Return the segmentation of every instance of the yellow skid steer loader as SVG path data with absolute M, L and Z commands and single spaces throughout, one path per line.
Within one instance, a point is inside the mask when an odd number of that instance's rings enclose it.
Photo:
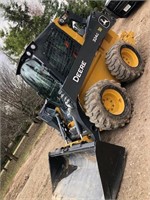
M 143 63 L 140 55 L 134 46 L 135 41 L 132 33 L 128 33 L 124 32 L 120 37 L 115 33 L 111 29 L 117 19 L 106 9 L 101 12 L 97 11 L 92 12 L 86 20 L 81 17 L 68 11 L 60 17 L 55 19 L 26 49 L 20 60 L 17 71 L 27 83 L 33 87 L 41 95 L 46 99 L 45 105 L 40 113 L 40 117 L 46 116 L 45 120 L 50 125 L 59 130 L 60 134 L 66 143 L 64 147 L 57 149 L 53 152 L 49 153 L 49 160 L 53 190 L 53 199 L 75 200 L 85 200 L 112 199 L 116 198 L 124 171 L 126 155 L 125 148 L 101 141 L 100 132 L 115 129 L 123 126 L 128 123 L 131 117 L 132 107 L 130 99 L 126 91 L 119 82 L 129 82 L 134 80 L 140 76 L 143 72 Z M 74 27 L 72 21 L 79 23 L 81 28 Z

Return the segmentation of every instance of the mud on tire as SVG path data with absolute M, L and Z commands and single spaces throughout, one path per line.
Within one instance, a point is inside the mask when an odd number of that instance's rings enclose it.
M 127 122 L 128 124 L 131 117 L 132 109 L 132 107 L 131 102 L 129 97 L 126 92 L 125 88 L 122 88 L 120 84 L 112 80 L 111 81 L 107 80 L 103 80 L 98 82 L 90 88 L 87 92 L 85 96 L 85 102 L 84 106 L 85 110 L 85 114 L 88 116 L 90 121 L 95 124 L 96 127 L 100 129 L 100 131 L 105 130 L 110 130 L 115 129 L 119 127 L 123 127 Z M 118 100 L 116 102 L 115 95 L 114 98 L 112 94 L 112 98 L 110 93 L 110 95 L 109 96 L 109 91 L 113 91 L 117 94 L 120 95 L 123 102 L 124 107 L 120 111 L 118 107 L 118 110 L 112 112 L 105 108 L 107 107 L 109 108 L 111 104 L 109 106 L 109 101 L 110 99 L 115 100 L 115 103 L 117 104 Z M 104 99 L 105 97 L 107 101 L 107 96 L 108 94 L 108 102 L 104 103 Z M 105 95 L 106 92 L 107 95 Z M 120 106 L 118 105 L 114 106 L 118 106 Z
M 113 45 L 113 46 L 106 55 L 106 64 L 110 72 L 115 78 L 121 82 L 130 82 L 136 79 L 142 75 L 144 70 L 144 63 L 139 52 L 131 45 L 126 43 L 122 41 L 120 41 Z

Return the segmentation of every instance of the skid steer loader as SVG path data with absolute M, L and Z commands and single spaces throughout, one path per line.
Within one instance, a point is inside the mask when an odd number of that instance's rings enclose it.
M 126 152 L 124 147 L 119 146 L 103 142 L 100 135 L 101 131 L 110 130 L 123 126 L 130 121 L 132 109 L 131 101 L 125 89 L 121 87 L 120 82 L 129 82 L 139 77 L 143 72 L 143 63 L 140 54 L 133 46 L 135 42 L 132 33 L 122 33 L 120 37 L 115 33 L 111 29 L 116 20 L 112 14 L 105 8 L 102 12 L 96 11 L 92 12 L 89 17 L 85 19 L 71 12 L 67 11 L 60 17 L 55 19 L 26 49 L 19 62 L 17 73 L 44 98 L 47 99 L 41 111 L 41 116 L 47 120 L 48 124 L 59 130 L 60 134 L 65 142 L 64 147 L 57 149 L 53 152 L 49 153 L 49 160 L 53 193 L 52 199 L 77 200 L 83 200 L 87 199 L 91 200 L 106 199 L 112 199 L 116 198 L 120 185 L 125 166 Z M 72 27 L 72 21 L 77 22 L 81 28 Z

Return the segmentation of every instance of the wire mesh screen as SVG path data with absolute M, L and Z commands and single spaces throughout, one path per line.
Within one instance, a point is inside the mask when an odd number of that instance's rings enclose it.
M 50 65 L 50 67 L 59 73 L 60 73 L 65 79 L 68 74 L 76 58 L 80 48 L 80 45 L 69 37 L 63 32 L 60 30 L 56 28 L 55 29 L 51 29 L 51 32 L 50 32 L 44 45 L 44 49 L 45 55 Z

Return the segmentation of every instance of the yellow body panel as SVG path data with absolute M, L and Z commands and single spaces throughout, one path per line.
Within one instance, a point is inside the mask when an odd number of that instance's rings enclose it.
M 130 31 L 130 32 L 123 31 L 120 36 L 120 39 L 123 40 L 123 41 L 128 43 L 132 45 L 136 45 L 135 44 L 134 32 Z
M 123 31 L 120 37 L 113 31 L 111 30 L 110 29 L 102 43 L 101 47 L 98 50 L 94 58 L 93 59 L 91 66 L 88 73 L 80 90 L 79 97 L 80 102 L 82 107 L 83 107 L 84 103 L 84 97 L 87 90 L 93 85 L 100 80 L 105 80 L 103 79 L 111 80 L 115 79 L 110 73 L 105 63 L 105 56 L 106 54 L 109 50 L 118 40 L 122 40 L 126 42 L 131 44 L 135 44 L 134 35 L 134 33 L 132 32 L 126 33 L 128 32 Z M 54 21 L 55 24 L 63 31 L 79 43 L 79 44 L 83 45 L 85 38 L 81 36 L 76 32 L 70 28 L 67 24 L 62 26 L 58 24 L 58 19 L 57 17 Z M 86 49 L 89 53 L 90 55 L 90 49 Z

